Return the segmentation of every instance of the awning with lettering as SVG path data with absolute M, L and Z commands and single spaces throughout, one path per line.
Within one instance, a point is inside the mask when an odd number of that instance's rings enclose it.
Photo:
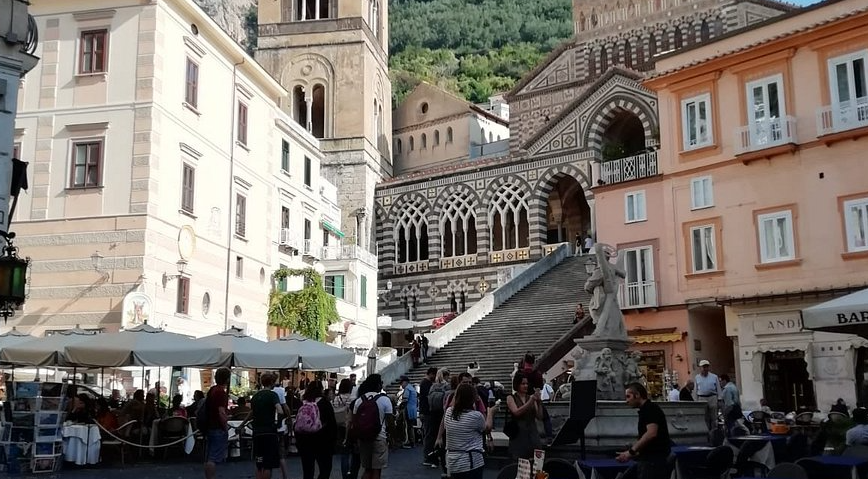
M 333 233 L 334 234 L 339 238 L 344 239 L 345 235 L 340 229 L 336 227 L 327 221 L 325 220 L 321 220 L 321 224 L 323 228 Z
M 681 340 L 683 336 L 681 332 L 669 333 L 655 334 L 639 335 L 633 337 L 636 344 L 662 343 L 667 342 L 676 342 Z
M 804 329 L 819 330 L 830 332 L 855 334 L 868 339 L 868 289 L 859 291 L 806 308 L 801 311 Z

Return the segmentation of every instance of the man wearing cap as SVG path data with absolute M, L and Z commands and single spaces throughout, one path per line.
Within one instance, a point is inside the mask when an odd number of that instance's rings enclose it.
M 710 362 L 707 360 L 701 360 L 699 364 L 701 372 L 694 377 L 697 400 L 707 402 L 705 419 L 710 432 L 717 428 L 718 402 L 722 395 L 719 379 L 717 375 L 710 372 Z

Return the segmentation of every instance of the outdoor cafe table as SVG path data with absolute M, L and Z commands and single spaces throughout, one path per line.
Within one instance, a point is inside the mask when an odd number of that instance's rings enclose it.
M 72 462 L 77 465 L 98 464 L 100 456 L 101 435 L 97 424 L 67 424 L 62 427 L 62 437 L 64 460 L 67 462 Z
M 865 475 L 868 470 L 868 458 L 848 456 L 844 456 L 823 455 L 821 456 L 814 456 L 801 460 L 814 462 L 822 466 L 823 474 L 823 479 L 858 479 L 866 477 Z
M 727 439 L 727 442 L 737 456 L 740 449 L 748 442 L 762 442 L 763 445 L 758 448 L 757 452 L 752 455 L 749 460 L 762 464 L 771 469 L 776 465 L 775 454 L 775 449 L 784 446 L 787 440 L 787 436 L 766 434 L 768 435 L 756 435 L 734 436 Z
M 577 460 L 576 464 L 580 479 L 614 479 L 620 473 L 625 471 L 631 467 L 634 463 L 633 461 L 623 462 L 619 462 L 614 459 L 588 459 L 586 460 Z
M 675 467 L 672 473 L 672 479 L 690 479 L 686 474 L 685 467 L 691 464 L 703 463 L 708 455 L 714 448 L 709 446 L 692 446 L 678 445 L 671 448 L 671 452 L 675 457 Z

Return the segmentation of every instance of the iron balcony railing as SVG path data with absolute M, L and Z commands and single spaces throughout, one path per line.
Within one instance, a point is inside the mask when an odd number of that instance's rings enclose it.
M 659 174 L 657 157 L 657 151 L 655 150 L 623 158 L 601 162 L 600 169 L 601 180 L 606 184 L 610 184 L 630 181 L 655 176 Z

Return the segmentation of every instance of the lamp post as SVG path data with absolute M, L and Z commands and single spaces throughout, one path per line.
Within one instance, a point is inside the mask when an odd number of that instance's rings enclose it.
M 26 298 L 26 281 L 27 269 L 31 261 L 29 257 L 23 259 L 18 256 L 18 249 L 13 243 L 15 232 L 8 233 L 0 231 L 0 235 L 5 239 L 6 243 L 0 254 L 0 315 L 4 320 L 4 324 L 15 314 L 15 310 L 23 304 Z
M 181 259 L 176 262 L 178 274 L 170 275 L 164 272 L 162 278 L 162 283 L 164 289 L 169 281 L 180 278 L 184 274 L 187 264 L 187 260 Z

